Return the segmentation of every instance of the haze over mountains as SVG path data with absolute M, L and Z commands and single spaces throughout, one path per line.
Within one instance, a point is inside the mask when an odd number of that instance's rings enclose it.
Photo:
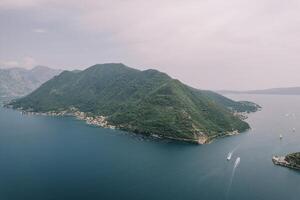
M 256 111 L 258 107 L 256 104 L 248 102 L 236 102 L 213 92 L 195 89 L 190 87 L 171 77 L 164 73 L 151 69 L 142 71 L 128 67 L 120 63 L 110 63 L 108 64 L 100 64 L 92 66 L 82 71 L 65 71 L 48 81 L 29 95 L 15 101 L 10 104 L 12 107 L 32 112 L 51 112 L 62 113 L 74 111 L 84 112 L 90 119 L 94 117 L 104 116 L 109 124 L 118 128 L 125 130 L 148 135 L 158 135 L 162 137 L 189 141 L 198 142 L 200 138 L 205 142 L 217 137 L 226 135 L 236 131 L 241 132 L 248 129 L 249 125 L 233 113 L 236 112 L 252 112 Z
M 37 66 L 29 70 L 22 68 L 13 68 L 1 69 L 0 67 L 0 98 L 13 98 L 23 96 L 28 94 L 37 88 L 43 83 L 50 79 L 54 76 L 59 74 L 62 70 L 53 69 L 43 66 Z
M 263 94 L 280 95 L 300 95 L 300 87 L 287 87 L 285 88 L 275 88 L 260 90 L 256 90 L 240 91 L 226 90 L 218 91 L 219 93 L 224 94 Z

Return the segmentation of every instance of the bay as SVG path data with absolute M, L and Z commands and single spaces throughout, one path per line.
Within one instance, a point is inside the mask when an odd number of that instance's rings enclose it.
M 33 200 L 48 199 L 168 199 L 238 199 L 248 200 L 259 199 L 266 200 L 299 199 L 300 193 L 300 172 L 274 165 L 271 159 L 273 155 L 284 155 L 288 153 L 300 151 L 300 96 L 276 95 L 232 95 L 228 97 L 238 100 L 249 100 L 257 103 L 263 107 L 262 111 L 249 115 L 248 121 L 252 129 L 240 135 L 218 139 L 207 145 L 195 145 L 165 140 L 156 140 L 120 131 L 89 126 L 71 117 L 53 117 L 29 115 L 22 115 L 17 111 L 0 107 L 0 198 L 12 200 L 27 199 Z M 228 152 L 233 152 L 231 160 L 226 160 Z M 283 134 L 283 140 L 279 139 L 279 134 Z M 241 162 L 235 163 L 238 157 Z

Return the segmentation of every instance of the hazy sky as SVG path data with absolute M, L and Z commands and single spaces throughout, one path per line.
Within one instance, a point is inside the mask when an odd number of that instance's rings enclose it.
M 255 89 L 288 86 L 300 86 L 300 0 L 130 0 L 0 0 L 0 67 L 11 67 L 20 66 L 29 68 L 37 64 L 46 65 L 54 68 L 71 69 L 83 69 L 96 63 L 115 62 L 121 62 L 129 66 L 140 69 L 154 68 L 163 71 L 180 80 L 197 88 L 210 89 Z

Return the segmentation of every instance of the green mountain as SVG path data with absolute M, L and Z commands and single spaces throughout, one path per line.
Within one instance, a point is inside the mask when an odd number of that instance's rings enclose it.
M 86 113 L 91 117 L 100 116 L 106 116 L 107 123 L 121 129 L 138 133 L 149 135 L 157 135 L 162 137 L 196 142 L 200 139 L 204 139 L 204 142 L 219 136 L 223 136 L 233 131 L 246 131 L 250 126 L 232 113 L 236 111 L 241 112 L 248 112 L 257 111 L 258 105 L 248 102 L 237 102 L 210 91 L 198 90 L 190 87 L 156 70 L 148 70 L 142 71 L 130 68 L 122 64 L 109 63 L 111 64 L 101 64 L 95 65 L 83 71 L 65 71 L 45 83 L 40 87 L 29 95 L 15 101 L 10 104 L 12 107 L 35 112 L 42 112 L 70 110 L 70 108 L 75 108 Z
M 28 94 L 39 87 L 40 85 L 53 77 L 61 72 L 60 70 L 56 70 L 46 67 L 42 66 L 38 66 L 34 68 L 29 70 L 21 68 L 16 68 L 0 69 L 0 99 L 10 99 L 10 98 L 23 96 Z

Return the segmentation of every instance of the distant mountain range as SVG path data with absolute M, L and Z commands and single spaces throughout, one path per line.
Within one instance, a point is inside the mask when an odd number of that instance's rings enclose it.
M 74 113 L 82 119 L 86 119 L 89 123 L 104 126 L 111 126 L 124 130 L 149 135 L 154 135 L 158 137 L 204 143 L 209 141 L 214 138 L 247 130 L 250 126 L 238 117 L 234 112 L 255 112 L 260 106 L 250 102 L 237 102 L 213 92 L 195 89 L 186 85 L 175 79 L 173 79 L 166 74 L 153 69 L 142 71 L 131 68 L 119 63 L 110 63 L 108 64 L 98 64 L 81 71 L 65 71 L 45 83 L 36 90 L 27 96 L 16 100 L 10 103 L 9 106 L 31 112 L 58 114 Z
M 28 94 L 37 88 L 43 83 L 57 75 L 62 71 L 60 70 L 52 69 L 48 67 L 42 66 L 38 66 L 34 68 L 29 70 L 21 68 L 13 68 L 1 69 L 0 67 L 0 98 L 2 99 L 7 98 L 11 98 L 23 96 Z
M 300 95 L 300 87 L 290 87 L 286 88 L 275 88 L 260 90 L 254 90 L 242 91 L 238 91 L 226 90 L 218 91 L 218 93 L 223 94 L 264 94 L 281 95 Z

